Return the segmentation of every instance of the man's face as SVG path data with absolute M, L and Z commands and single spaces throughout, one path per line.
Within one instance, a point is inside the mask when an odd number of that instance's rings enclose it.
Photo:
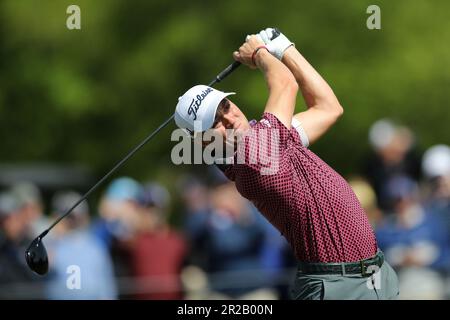
M 223 138 L 226 145 L 233 143 L 235 147 L 237 142 L 236 138 L 232 141 L 227 141 L 227 135 L 230 136 L 230 130 L 234 130 L 231 132 L 237 137 L 244 132 L 250 129 L 250 125 L 246 117 L 238 107 L 232 102 L 226 98 L 221 101 L 217 110 L 215 120 L 213 124 L 212 129 Z

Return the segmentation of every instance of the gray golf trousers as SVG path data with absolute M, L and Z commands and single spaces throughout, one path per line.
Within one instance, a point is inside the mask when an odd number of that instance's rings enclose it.
M 314 275 L 297 272 L 294 284 L 291 293 L 291 298 L 298 300 L 379 300 L 397 299 L 399 293 L 398 286 L 398 279 L 396 273 L 385 260 L 383 264 L 373 276 L 365 277 L 359 274 L 336 274 Z

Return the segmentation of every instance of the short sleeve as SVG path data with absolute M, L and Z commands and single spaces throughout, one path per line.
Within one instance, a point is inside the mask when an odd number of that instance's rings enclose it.
M 292 126 L 298 134 L 300 138 L 302 145 L 307 148 L 309 145 L 309 139 L 307 135 L 305 130 L 304 130 L 302 125 L 300 121 L 293 117 L 292 120 L 291 124 Z
M 290 130 L 273 114 L 268 112 L 264 112 L 262 117 L 260 121 L 259 121 L 257 125 L 259 130 L 269 129 L 278 137 L 279 147 L 284 148 L 287 146 L 287 142 L 290 136 Z

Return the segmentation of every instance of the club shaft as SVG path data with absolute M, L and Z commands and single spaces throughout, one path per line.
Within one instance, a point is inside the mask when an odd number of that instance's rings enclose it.
M 46 230 L 45 234 L 41 234 L 41 239 L 49 231 L 58 223 L 68 215 L 74 209 L 82 202 L 88 198 L 97 188 L 126 162 L 130 158 L 138 151 L 154 136 L 166 126 L 169 124 L 174 117 L 173 115 L 169 118 L 154 131 L 135 147 L 105 175 L 92 187 L 65 213 L 61 216 Z
M 121 160 L 105 175 L 93 186 L 75 203 L 48 228 L 38 236 L 41 239 L 57 224 L 74 210 L 79 204 L 85 200 L 106 180 L 116 171 L 129 159 L 138 151 L 160 131 L 170 123 L 174 119 L 174 114 L 166 120 L 154 131 L 135 147 Z M 210 82 L 209 86 L 213 86 L 216 82 L 217 83 L 221 81 L 231 73 L 238 67 L 241 66 L 239 62 L 235 61 L 222 71 L 215 79 Z
M 220 82 L 237 68 L 241 65 L 241 63 L 237 61 L 235 61 L 226 68 L 220 73 L 216 76 L 216 78 L 207 86 L 212 86 L 216 83 Z

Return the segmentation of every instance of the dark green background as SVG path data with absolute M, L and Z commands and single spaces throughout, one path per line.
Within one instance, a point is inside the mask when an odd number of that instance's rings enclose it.
M 449 142 L 450 37 L 450 1 L 365 1 L 242 1 L 107 1 L 1 0 L 0 8 L 0 162 L 17 164 L 47 162 L 88 165 L 96 176 L 103 174 L 134 145 L 172 114 L 179 95 L 194 84 L 207 82 L 232 61 L 231 54 L 249 34 L 269 26 L 278 26 L 329 83 L 345 108 L 344 118 L 312 149 L 344 175 L 357 174 L 369 149 L 367 134 L 369 126 L 379 118 L 389 117 L 409 126 L 417 133 L 418 149 L 422 151 L 432 144 Z M 140 180 L 158 179 L 168 186 L 189 166 L 175 167 L 170 160 L 170 151 L 174 143 L 169 141 L 172 124 L 131 160 L 117 175 L 129 174 Z M 262 111 L 267 94 L 261 72 L 240 68 L 217 88 L 238 92 L 234 100 L 250 117 L 258 117 Z M 74 3 L 81 7 L 82 30 L 71 31 L 66 28 L 66 7 Z M 382 30 L 367 30 L 367 7 L 374 3 L 381 7 Z M 303 100 L 299 99 L 298 110 L 304 108 Z

